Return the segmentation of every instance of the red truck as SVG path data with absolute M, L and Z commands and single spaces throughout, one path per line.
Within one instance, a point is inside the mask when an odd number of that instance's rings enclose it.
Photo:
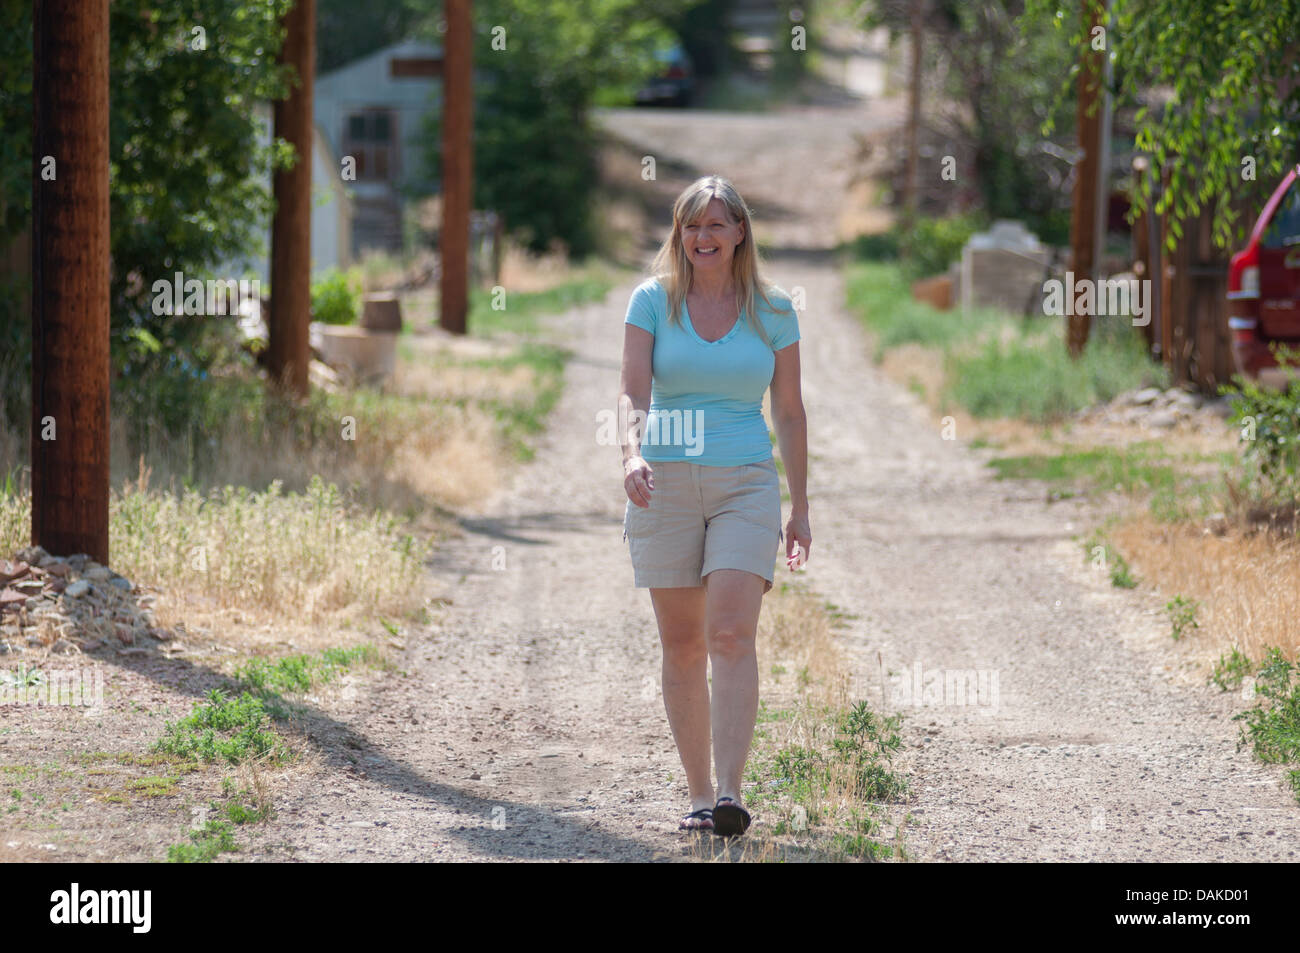
M 1228 277 L 1228 310 L 1235 362 L 1239 374 L 1276 386 L 1285 386 L 1285 378 L 1269 348 L 1269 343 L 1278 342 L 1300 349 L 1300 168 L 1299 164 L 1291 168 L 1265 205 L 1253 229 L 1247 246 L 1231 258 Z

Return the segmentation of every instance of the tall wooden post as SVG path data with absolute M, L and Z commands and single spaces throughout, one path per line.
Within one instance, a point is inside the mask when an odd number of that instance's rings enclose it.
M 33 334 L 32 404 L 32 542 L 55 554 L 86 553 L 102 563 L 109 559 L 109 351 L 110 317 L 108 0 L 36 0 L 34 7 L 32 324 Z
M 440 302 L 440 324 L 445 330 L 462 334 L 467 330 L 469 234 L 472 199 L 472 25 L 471 0 L 445 0 L 444 8 L 446 24 L 444 43 L 442 142 L 442 222 L 440 236 L 441 279 Z
M 903 228 L 908 231 L 912 229 L 918 206 L 919 133 L 921 113 L 921 97 L 923 38 L 923 0 L 911 0 L 910 19 L 911 65 L 908 95 L 908 118 L 906 130 L 906 155 L 903 210 L 904 214 Z
M 311 175 L 313 155 L 313 92 L 315 45 L 315 0 L 297 0 L 284 19 L 286 35 L 279 61 L 292 67 L 296 74 L 289 97 L 274 104 L 274 132 L 293 146 L 297 155 L 294 168 L 274 172 L 273 187 L 276 209 L 272 224 L 271 291 L 268 350 L 268 367 L 273 381 L 298 398 L 308 395 L 311 245 Z
M 1103 118 L 1099 96 L 1105 56 L 1104 50 L 1094 50 L 1092 40 L 1095 29 L 1106 25 L 1105 0 L 1084 0 L 1083 9 L 1085 32 L 1078 81 L 1077 108 L 1078 140 L 1082 155 L 1076 166 L 1071 223 L 1071 270 L 1076 281 L 1084 279 L 1093 280 L 1096 276 L 1095 244 L 1098 221 L 1097 198 L 1097 180 L 1100 157 L 1100 131 Z M 1067 330 L 1067 346 L 1071 356 L 1078 357 L 1084 352 L 1090 331 L 1090 315 L 1077 315 L 1071 307 Z

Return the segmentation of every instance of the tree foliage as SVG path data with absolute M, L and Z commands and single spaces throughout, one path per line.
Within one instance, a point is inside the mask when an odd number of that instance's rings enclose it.
M 1024 0 L 929 0 L 924 9 L 925 74 L 938 76 L 942 90 L 959 108 L 945 110 L 942 103 L 923 102 L 926 117 L 972 156 L 975 177 L 984 208 L 991 217 L 1022 218 L 1044 239 L 1060 244 L 1068 238 L 1068 163 L 1062 159 L 1068 143 L 1053 141 L 1042 129 L 1047 122 L 1064 119 L 1073 109 L 1073 90 L 1059 97 L 1059 83 L 1069 51 L 1065 40 L 1044 15 L 1026 14 Z M 907 34 L 913 0 L 880 0 L 868 13 L 867 24 L 887 27 L 895 37 Z
M 1207 208 L 1214 210 L 1214 239 L 1222 248 L 1238 243 L 1254 220 L 1234 214 L 1233 203 L 1240 196 L 1257 196 L 1262 185 L 1271 188 L 1286 167 L 1300 159 L 1300 0 L 1111 0 L 1106 46 L 1113 68 L 1112 92 L 1118 106 L 1136 106 L 1137 147 L 1151 156 L 1153 167 L 1167 169 L 1169 181 L 1155 208 L 1171 217 L 1171 246 L 1182 236 L 1181 225 Z M 1084 35 L 1081 3 L 1095 0 L 1029 0 L 1029 15 L 1050 17 L 1076 53 L 1066 82 L 1072 84 L 1079 69 L 1077 52 L 1092 39 Z M 1149 178 L 1133 194 L 1135 212 L 1151 207 L 1152 196 Z
M 177 0 L 163 5 L 147 0 L 114 0 L 110 8 L 110 170 L 111 320 L 118 400 L 134 403 L 153 420 L 174 429 L 191 424 L 207 369 L 224 352 L 220 337 L 203 317 L 153 314 L 152 283 L 181 271 L 186 278 L 210 276 L 212 268 L 265 251 L 262 238 L 272 207 L 269 185 L 274 149 L 264 145 L 256 108 L 286 94 L 289 77 L 274 61 L 282 39 L 279 21 L 291 0 Z M 0 66 L 5 80 L 0 98 L 0 207 L 4 208 L 2 242 L 30 226 L 32 158 L 31 123 L 32 25 L 30 4 L 7 4 L 0 22 Z M 29 350 L 26 316 L 14 313 L 10 294 L 5 341 Z
M 316 67 L 318 74 L 328 72 L 385 47 L 406 39 L 427 12 L 428 3 L 417 0 L 387 0 L 381 3 L 360 3 L 355 0 L 317 0 L 317 50 Z
M 596 173 L 596 134 L 589 114 L 594 95 L 600 88 L 638 82 L 655 72 L 654 47 L 672 38 L 662 23 L 688 6 L 687 0 L 574 0 L 562 4 L 543 0 L 479 0 L 474 4 L 475 32 L 474 206 L 499 211 L 509 231 L 535 250 L 544 250 L 557 238 L 575 255 L 582 256 L 595 247 L 591 216 Z M 425 153 L 434 178 L 440 178 L 440 110 L 436 110 L 425 132 Z

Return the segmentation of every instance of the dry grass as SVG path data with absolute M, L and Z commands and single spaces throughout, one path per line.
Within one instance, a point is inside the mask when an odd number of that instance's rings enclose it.
M 146 471 L 136 481 L 114 492 L 110 505 L 110 547 L 113 569 L 156 593 L 155 618 L 164 627 L 183 622 L 192 633 L 219 630 L 223 643 L 273 626 L 278 635 L 325 634 L 373 622 L 377 617 L 407 618 L 423 605 L 422 571 L 431 545 L 405 531 L 399 519 L 363 508 L 334 487 L 315 480 L 302 495 L 283 491 L 278 483 L 259 493 L 244 487 L 226 487 L 206 495 L 192 489 L 179 494 L 151 489 Z M 0 496 L 0 546 L 6 554 L 27 543 L 30 495 Z
M 1278 647 L 1294 661 L 1300 651 L 1295 619 L 1300 618 L 1300 544 L 1294 539 L 1228 528 L 1221 536 L 1195 524 L 1166 524 L 1144 514 L 1121 523 L 1108 534 L 1143 582 L 1151 583 L 1170 598 L 1178 594 L 1202 603 L 1195 616 L 1199 627 L 1182 636 L 1190 651 L 1208 667 L 1234 646 L 1253 659 L 1261 659 L 1268 647 Z
M 497 490 L 515 459 L 490 404 L 527 404 L 537 384 L 533 367 L 492 365 L 501 348 L 483 344 L 472 354 L 459 354 L 460 344 L 434 344 L 403 359 L 390 391 L 334 395 L 308 413 L 323 417 L 324 432 L 304 441 L 302 419 L 267 421 L 258 433 L 236 418 L 211 437 L 218 449 L 200 474 L 186 474 L 191 447 L 158 440 L 150 449 L 151 470 L 127 456 L 126 421 L 115 419 L 110 553 L 113 568 L 138 583 L 160 591 L 155 615 L 162 626 L 184 622 L 190 631 L 219 633 L 221 642 L 252 647 L 273 634 L 300 647 L 348 642 L 342 631 L 381 617 L 403 618 L 422 606 L 421 563 L 429 538 L 451 530 L 445 509 L 474 504 Z M 22 470 L 13 494 L 0 494 L 0 553 L 8 554 L 30 542 L 28 471 Z M 343 438 L 341 416 L 356 417 L 355 440 Z M 16 434 L 0 435 L 13 446 L 11 461 L 24 460 Z M 340 489 L 312 485 L 319 473 Z
M 757 644 L 761 666 L 762 695 L 771 708 L 803 703 L 811 707 L 841 708 L 849 703 L 850 674 L 832 627 L 832 619 L 825 605 L 816 597 L 799 586 L 780 582 L 778 576 L 778 583 L 765 598 L 758 629 Z

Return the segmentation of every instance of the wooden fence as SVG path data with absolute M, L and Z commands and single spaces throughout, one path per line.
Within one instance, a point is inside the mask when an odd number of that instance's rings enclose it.
M 1153 357 L 1169 367 L 1173 382 L 1189 385 L 1207 394 L 1216 395 L 1220 385 L 1229 383 L 1235 371 L 1230 333 L 1227 324 L 1227 279 L 1229 259 L 1239 246 L 1226 250 L 1217 248 L 1212 241 L 1213 209 L 1204 209 L 1195 219 L 1183 222 L 1183 235 L 1172 253 L 1164 249 L 1169 233 L 1168 217 L 1145 213 L 1134 224 L 1134 269 L 1140 278 L 1151 279 L 1151 322 L 1143 329 Z M 1254 191 L 1233 203 L 1241 221 L 1251 228 L 1276 182 L 1258 182 Z

